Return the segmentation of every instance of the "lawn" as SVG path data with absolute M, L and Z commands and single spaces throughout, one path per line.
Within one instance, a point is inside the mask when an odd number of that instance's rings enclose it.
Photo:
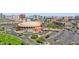
M 25 43 L 23 40 L 15 36 L 8 34 L 0 34 L 0 45 L 24 45 Z
M 47 27 L 47 28 L 51 29 L 49 28 L 56 29 L 63 29 L 64 27 L 65 26 L 61 26 L 52 24 L 48 24 Z

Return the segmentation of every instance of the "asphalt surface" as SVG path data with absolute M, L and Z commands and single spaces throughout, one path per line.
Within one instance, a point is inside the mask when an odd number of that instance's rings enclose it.
M 65 30 L 66 31 L 55 32 L 55 33 L 51 31 L 51 33 L 50 33 L 48 38 L 45 39 L 51 44 L 54 44 L 54 41 L 61 41 L 65 44 L 63 45 L 67 45 L 73 43 L 74 43 L 79 45 L 79 34 L 71 31 Z M 27 43 L 28 41 L 28 44 L 32 45 L 36 45 L 37 43 L 29 38 L 27 38 L 31 35 L 25 35 L 20 37 L 25 40 Z M 10 31 L 6 32 L 6 33 L 11 34 L 17 36 L 17 35 L 18 34 L 13 31 L 8 32 Z M 12 28 L 14 27 L 6 26 L 4 27 L 8 28 Z
M 79 44 L 79 34 L 71 31 L 65 30 L 66 31 L 62 31 L 54 35 L 53 34 L 49 35 L 51 36 L 47 39 L 52 45 L 54 40 L 62 41 L 64 44 L 64 45 L 68 45 L 72 43 L 77 44 Z

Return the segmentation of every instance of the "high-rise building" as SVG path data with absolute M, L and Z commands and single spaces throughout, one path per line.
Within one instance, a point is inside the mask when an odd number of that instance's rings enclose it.
M 68 16 L 64 16 L 64 22 L 68 22 L 69 19 Z
M 19 16 L 17 15 L 6 15 L 5 18 L 9 20 L 18 20 L 19 18 Z
M 0 14 L 0 18 L 1 20 L 5 19 L 5 14 L 4 16 L 1 12 Z

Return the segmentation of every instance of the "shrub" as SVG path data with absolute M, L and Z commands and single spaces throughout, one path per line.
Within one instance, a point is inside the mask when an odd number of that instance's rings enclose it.
M 34 35 L 34 33 L 31 38 L 33 39 L 37 39 L 38 37 L 38 35 Z

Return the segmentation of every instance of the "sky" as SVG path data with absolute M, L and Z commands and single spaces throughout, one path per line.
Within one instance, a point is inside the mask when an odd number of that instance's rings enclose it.
M 34 14 L 38 15 L 47 16 L 74 16 L 79 15 L 79 13 L 29 13 L 26 15 L 36 15 Z
M 48 16 L 79 16 L 79 13 L 26 13 L 27 16 L 35 15 Z M 4 13 L 2 14 L 9 15 L 18 15 L 23 13 Z

